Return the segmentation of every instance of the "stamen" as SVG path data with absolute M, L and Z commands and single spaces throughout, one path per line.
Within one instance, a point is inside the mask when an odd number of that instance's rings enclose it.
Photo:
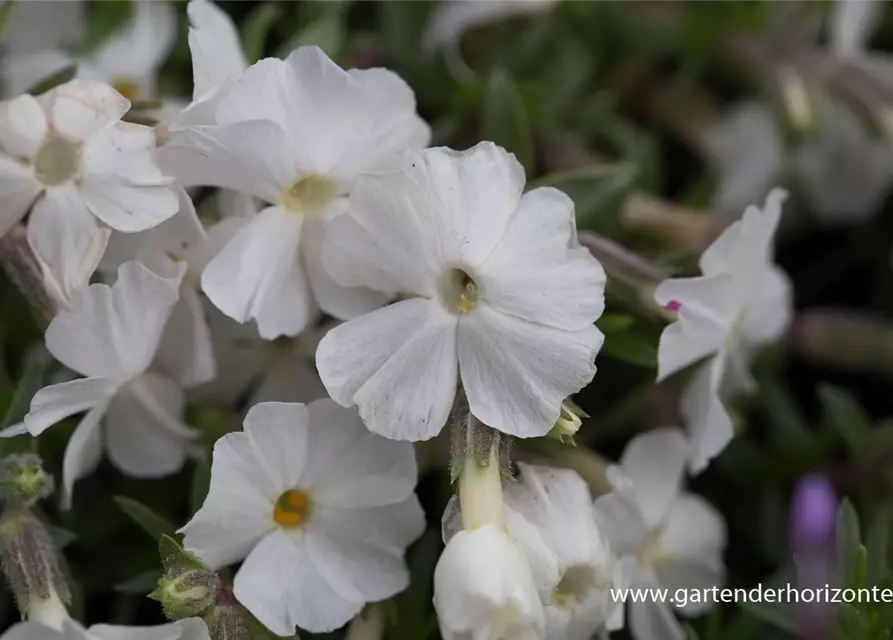
M 673 299 L 668 302 L 663 308 L 667 311 L 674 312 L 678 312 L 682 305 L 678 300 Z
M 281 527 L 287 529 L 292 529 L 297 528 L 303 524 L 309 516 L 310 506 L 310 500 L 306 494 L 296 489 L 290 489 L 283 493 L 277 501 L 274 507 L 273 514 L 274 521 Z
M 477 305 L 479 293 L 478 286 L 474 279 L 466 272 L 461 269 L 449 269 L 441 275 L 439 282 L 439 291 L 442 303 L 449 312 L 456 315 L 463 315 L 473 310 Z
M 52 133 L 42 144 L 35 155 L 34 166 L 36 177 L 43 185 L 50 186 L 58 185 L 75 177 L 80 170 L 81 158 L 81 144 Z
M 321 213 L 327 209 L 336 196 L 336 184 L 325 176 L 317 175 L 305 175 L 298 177 L 295 181 L 283 194 L 281 200 L 282 206 L 291 211 L 303 215 Z

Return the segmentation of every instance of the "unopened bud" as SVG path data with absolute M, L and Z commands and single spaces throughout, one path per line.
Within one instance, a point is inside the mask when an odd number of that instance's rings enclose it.
M 30 506 L 52 494 L 53 490 L 53 477 L 44 471 L 40 457 L 35 454 L 28 453 L 8 456 L 0 464 L 0 489 L 6 497 L 17 499 Z
M 216 604 L 222 585 L 217 573 L 209 569 L 198 557 L 182 548 L 177 541 L 164 534 L 158 543 L 164 571 L 156 589 L 148 596 L 161 603 L 164 614 L 170 619 L 174 621 L 196 616 L 200 616 L 209 611 Z
M 893 376 L 893 323 L 882 317 L 853 310 L 833 309 L 808 310 L 798 315 L 793 324 L 790 334 L 790 342 L 799 355 L 823 365 L 846 371 Z
M 571 401 L 567 400 L 562 404 L 559 417 L 555 424 L 548 434 L 548 436 L 567 444 L 573 444 L 573 438 L 580 428 L 582 424 L 582 418 L 589 417 Z
M 9 582 L 21 614 L 31 619 L 45 617 L 51 613 L 57 618 L 56 611 L 61 607 L 60 602 L 70 603 L 70 593 L 61 570 L 56 548 L 49 533 L 41 521 L 23 506 L 9 506 L 0 519 L 0 550 L 3 571 Z

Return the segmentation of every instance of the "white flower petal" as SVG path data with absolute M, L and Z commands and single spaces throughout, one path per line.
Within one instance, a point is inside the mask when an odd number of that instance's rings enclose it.
M 138 185 L 127 180 L 105 175 L 90 175 L 83 180 L 82 190 L 85 201 L 91 212 L 103 222 L 113 229 L 124 232 L 136 232 L 143 231 L 157 225 L 175 215 L 179 207 L 174 189 L 165 185 Z
M 119 121 L 130 108 L 130 102 L 110 86 L 101 82 L 82 80 L 72 80 L 51 90 L 38 98 L 48 115 L 55 132 L 71 140 L 83 141 Z
M 789 327 L 793 314 L 793 293 L 791 280 L 782 269 L 774 266 L 765 270 L 762 280 L 757 289 L 756 296 L 751 302 L 742 329 L 742 340 L 749 345 L 761 345 L 779 339 Z
M 181 469 L 187 458 L 190 443 L 186 436 L 191 435 L 179 422 L 184 410 L 185 402 L 180 388 L 171 380 L 156 374 L 145 374 L 115 395 L 108 407 L 105 420 L 105 439 L 109 458 L 115 466 L 128 475 L 139 478 L 155 478 L 170 475 Z
M 333 401 L 327 398 L 310 403 L 308 407 L 310 425 L 308 449 L 314 453 L 308 459 L 301 485 L 312 492 L 314 502 L 331 509 L 362 509 L 404 502 L 413 493 L 417 480 L 417 471 L 414 451 L 411 443 L 389 440 L 368 431 L 358 416 L 356 409 L 340 407 Z
M 27 230 L 28 243 L 42 269 L 45 285 L 50 293 L 64 308 L 68 308 L 78 296 L 86 290 L 108 243 L 110 232 L 99 227 L 73 184 L 66 184 L 48 190 L 34 206 L 29 218 Z
M 202 275 L 202 288 L 214 304 L 227 315 L 240 322 L 256 319 L 261 337 L 268 340 L 284 335 L 295 336 L 308 325 L 315 311 L 299 254 L 299 246 L 303 219 L 277 207 L 272 207 L 263 211 L 241 229 L 207 266 Z
M 309 282 L 317 303 L 323 311 L 338 319 L 343 320 L 359 316 L 384 306 L 388 299 L 386 295 L 361 287 L 343 287 L 326 270 L 322 261 L 322 248 L 325 231 L 325 226 L 311 221 L 306 221 L 301 244 Z
M 678 307 L 678 320 L 664 329 L 661 335 L 658 352 L 658 382 L 708 355 L 721 349 L 731 331 L 737 309 L 737 299 L 734 280 L 729 274 L 720 273 L 709 277 L 681 278 L 663 281 L 655 291 L 655 301 L 664 308 L 675 302 Z
M 637 505 L 615 490 L 596 499 L 593 506 L 593 513 L 600 530 L 605 534 L 614 551 L 618 554 L 636 554 L 650 533 L 648 525 L 643 521 L 641 513 Z
M 107 400 L 87 412 L 78 425 L 67 443 L 64 455 L 62 469 L 62 508 L 66 510 L 71 508 L 74 483 L 78 480 L 90 474 L 98 465 L 101 459 L 102 451 L 102 441 L 100 423 L 105 414 L 107 407 Z
M 250 397 L 248 404 L 252 405 L 264 402 L 294 402 L 307 403 L 327 397 L 326 391 L 312 363 L 303 355 L 289 350 L 274 359 L 273 363 L 267 367 L 266 373 Z M 250 370 L 253 359 L 246 363 Z
M 20 53 L 12 52 L 3 56 L 0 60 L 0 72 L 5 95 L 16 96 L 27 93 L 37 82 L 73 65 L 77 62 L 71 54 L 65 51 L 57 49 L 45 49 Z M 42 2 L 27 2 L 20 6 L 46 5 L 50 3 Z M 7 26 L 12 30 L 13 24 Z M 3 33 L 8 33 L 5 27 Z
M 269 202 L 278 202 L 284 190 L 291 185 L 297 175 L 295 165 L 285 132 L 273 122 L 260 120 L 238 122 L 225 126 L 202 126 L 171 132 L 171 137 L 159 150 L 159 161 L 165 173 L 177 176 L 178 183 L 185 187 L 200 185 L 215 186 L 245 193 Z
M 3 45 L 6 52 L 17 52 L 43 49 L 51 47 L 73 44 L 83 37 L 85 30 L 85 8 L 80 1 L 66 1 L 64 2 L 25 2 L 14 5 L 7 20 L 4 31 Z
M 302 534 L 290 535 L 281 530 L 276 530 L 263 538 L 251 552 L 239 570 L 234 581 L 234 595 L 252 614 L 270 630 L 280 636 L 293 635 L 296 625 L 311 632 L 326 632 L 339 628 L 362 609 L 364 602 L 346 600 L 333 591 L 306 548 L 305 538 Z
M 30 169 L 18 161 L 6 155 L 0 155 L 0 236 L 4 235 L 25 216 L 35 199 L 41 191 L 42 187 L 37 181 Z
M 358 405 L 361 417 L 370 430 L 393 439 L 408 440 L 426 440 L 439 433 L 446 421 L 455 396 L 457 380 L 455 319 L 441 310 L 438 304 L 423 299 L 409 299 L 357 318 L 329 331 L 320 343 L 317 353 L 317 366 L 324 384 L 331 395 L 342 406 Z
M 662 521 L 676 500 L 681 490 L 685 467 L 690 453 L 690 445 L 680 430 L 669 428 L 659 428 L 637 436 L 626 447 L 620 461 L 620 466 L 626 476 L 632 483 L 630 490 L 647 525 L 652 528 Z
M 588 383 L 595 374 L 595 356 L 603 342 L 603 334 L 593 326 L 577 331 L 565 331 L 532 323 L 499 313 L 482 304 L 470 314 L 459 319 L 458 350 L 461 376 L 471 411 L 482 422 L 503 432 L 522 437 L 543 436 L 552 428 L 559 415 L 561 403 Z
M 864 52 L 869 38 L 874 28 L 878 26 L 883 13 L 883 5 L 878 3 L 855 0 L 839 0 L 834 3 L 835 7 L 831 15 L 829 39 L 831 50 L 839 56 L 846 58 L 857 57 Z
M 431 15 L 423 36 L 423 46 L 429 51 L 445 45 L 456 45 L 464 32 L 473 28 L 487 25 L 518 15 L 533 14 L 547 9 L 558 0 L 489 0 L 485 2 L 469 2 L 461 0 L 453 0 L 448 2 L 439 3 Z
M 47 128 L 47 121 L 38 101 L 30 95 L 23 95 L 17 98 L 0 103 L 0 146 L 9 155 L 20 158 L 30 158 L 35 155 L 44 138 Z
M 631 633 L 634 640 L 685 640 L 685 633 L 681 625 L 675 617 L 672 609 L 672 605 L 653 601 L 630 603 L 629 608 L 629 624 Z
M 235 25 L 227 13 L 208 0 L 191 0 L 187 6 L 190 25 L 188 40 L 191 53 L 194 83 L 193 99 L 197 99 L 220 87 L 225 81 L 237 79 L 247 66 L 240 37 Z
M 579 247 L 575 240 L 574 201 L 555 188 L 539 188 L 525 194 L 494 251 L 480 268 L 480 300 L 503 313 L 563 330 L 577 330 L 592 325 L 604 309 L 605 272 L 588 250 Z
M 66 640 L 66 637 L 60 632 L 55 629 L 35 621 L 22 621 L 16 623 L 7 630 L 2 636 L 3 640 Z
M 195 289 L 187 285 L 180 288 L 180 299 L 174 307 L 162 337 L 156 358 L 159 370 L 175 379 L 185 388 L 191 388 L 210 381 L 216 376 L 216 363 L 210 331 L 198 293 Z
M 169 2 L 163 1 L 135 2 L 132 6 L 132 15 L 125 25 L 114 33 L 102 43 L 92 57 L 94 62 L 107 76 L 110 82 L 120 78 L 132 81 L 152 80 L 171 49 L 177 34 L 177 17 Z
M 116 389 L 115 381 L 95 376 L 52 385 L 45 387 L 37 392 L 32 399 L 29 412 L 24 419 L 25 425 L 33 436 L 40 435 L 44 430 L 68 417 L 107 403 Z
M 680 410 L 688 430 L 691 444 L 690 472 L 696 474 L 704 470 L 710 460 L 720 453 L 734 436 L 733 425 L 720 395 L 720 389 L 725 373 L 725 354 L 721 353 L 700 366 L 686 387 L 680 402 Z
M 128 262 L 120 267 L 115 285 L 94 284 L 76 301 L 72 310 L 59 313 L 52 321 L 46 333 L 46 348 L 61 362 L 74 371 L 93 377 L 128 378 L 145 370 L 153 359 L 165 324 L 178 297 L 177 291 L 167 282 L 137 262 Z
M 722 554 L 727 542 L 727 534 L 725 524 L 716 509 L 703 499 L 692 494 L 685 494 L 678 499 L 669 513 L 658 542 L 660 556 L 666 560 L 655 564 L 654 570 L 662 587 L 674 591 L 678 589 L 699 590 L 708 590 L 714 587 L 722 587 L 725 582 L 725 569 L 722 559 Z M 682 614 L 692 616 L 701 615 L 709 609 L 712 603 L 708 602 L 689 602 L 687 606 L 678 608 Z
M 141 627 L 100 624 L 91 626 L 88 631 L 89 636 L 98 640 L 208 640 L 209 633 L 205 622 L 199 618 L 189 618 L 182 620 L 162 625 Z
M 306 541 L 307 551 L 329 584 L 340 596 L 352 601 L 378 601 L 388 598 L 405 589 L 409 584 L 409 572 L 403 558 L 406 547 L 421 535 L 425 528 L 424 514 L 416 497 L 412 497 L 402 503 L 368 508 L 333 509 L 321 506 L 315 507 L 306 527 Z

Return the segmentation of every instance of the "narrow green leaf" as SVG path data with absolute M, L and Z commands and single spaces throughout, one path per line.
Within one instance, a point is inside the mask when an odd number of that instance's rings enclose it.
M 758 374 L 759 386 L 759 398 L 765 410 L 766 416 L 773 428 L 770 433 L 772 438 L 780 448 L 787 451 L 801 449 L 807 445 L 810 435 L 806 422 L 796 399 L 786 384 L 774 374 Z
M 77 535 L 73 532 L 67 529 L 53 525 L 44 523 L 55 544 L 59 549 L 63 549 L 72 543 L 77 539 Z
M 35 96 L 40 95 L 52 89 L 73 79 L 77 72 L 77 64 L 71 64 L 45 77 L 32 86 L 26 93 Z
M 32 398 L 43 385 L 45 374 L 53 363 L 47 351 L 41 349 L 29 358 L 21 378 L 13 396 L 0 424 L 0 429 L 5 428 L 22 420 L 28 411 Z
M 496 68 L 491 72 L 486 84 L 483 103 L 482 126 L 482 139 L 491 140 L 514 154 L 524 167 L 528 175 L 533 174 L 533 139 L 523 99 L 511 75 L 504 68 Z
M 604 334 L 615 334 L 628 328 L 633 324 L 634 319 L 631 315 L 615 313 L 605 313 L 596 321 L 596 325 Z
M 868 554 L 867 577 L 868 586 L 874 586 L 879 584 L 890 576 L 889 556 L 890 536 L 890 521 L 891 515 L 889 507 L 885 506 L 876 511 L 872 522 L 865 535 L 865 546 Z
M 564 192 L 574 201 L 577 226 L 581 229 L 592 229 L 604 230 L 616 225 L 619 212 L 623 204 L 636 187 L 639 174 L 637 166 L 632 163 L 625 162 L 579 170 L 555 173 L 544 176 L 528 184 L 528 189 L 546 186 L 554 187 Z
M 146 595 L 153 591 L 157 585 L 163 573 L 158 569 L 150 569 L 135 576 L 114 586 L 114 590 L 119 593 L 139 595 Z
M 757 601 L 742 600 L 738 603 L 742 609 L 754 617 L 780 629 L 794 634 L 798 633 L 797 626 L 788 613 L 782 606 L 776 603 L 772 603 Z
M 170 571 L 176 573 L 182 573 L 190 570 L 201 571 L 207 571 L 208 567 L 194 554 L 183 549 L 182 545 L 174 537 L 164 534 L 159 539 L 159 554 L 165 571 Z
M 849 584 L 855 570 L 861 541 L 861 534 L 858 516 L 851 502 L 845 498 L 841 503 L 837 513 L 836 524 L 837 565 L 841 584 Z
M 190 512 L 195 513 L 203 504 L 209 490 L 211 474 L 211 466 L 206 460 L 199 460 L 196 464 L 193 474 L 190 487 Z
M 840 434 L 851 455 L 855 458 L 862 454 L 872 426 L 872 420 L 854 397 L 846 391 L 836 386 L 826 384 L 819 387 L 818 394 L 823 407 L 826 424 Z
M 0 36 L 3 32 L 12 10 L 16 4 L 16 0 L 4 0 L 0 6 Z
M 175 527 L 164 518 L 148 507 L 135 500 L 125 496 L 113 496 L 114 503 L 136 524 L 157 541 L 164 535 L 175 536 Z
M 242 32 L 243 46 L 246 60 L 249 64 L 253 64 L 263 56 L 269 33 L 273 26 L 282 16 L 282 11 L 279 6 L 271 3 L 257 3 L 246 19 Z
M 295 49 L 302 46 L 317 46 L 321 49 L 331 58 L 336 58 L 340 53 L 344 45 L 346 37 L 346 28 L 343 17 L 335 13 L 322 16 L 309 24 L 284 43 L 277 51 L 277 56 L 284 59 Z

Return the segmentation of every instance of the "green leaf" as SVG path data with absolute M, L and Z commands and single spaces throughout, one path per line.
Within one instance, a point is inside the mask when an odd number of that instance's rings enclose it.
M 57 526 L 45 523 L 44 524 L 46 528 L 53 540 L 56 546 L 61 550 L 77 540 L 77 535 L 73 532 L 67 529 Z
M 0 6 L 0 36 L 2 34 L 12 10 L 16 4 L 16 0 L 4 0 Z
M 838 509 L 836 521 L 836 540 L 837 550 L 836 555 L 838 571 L 842 584 L 848 584 L 855 571 L 861 542 L 861 534 L 858 516 L 851 502 L 845 498 Z
M 840 638 L 854 639 L 865 638 L 869 628 L 869 623 L 862 614 L 857 607 L 850 603 L 838 603 L 837 618 L 841 634 Z
M 872 586 L 878 585 L 890 576 L 889 557 L 890 535 L 890 521 L 891 515 L 889 507 L 885 506 L 877 511 L 872 522 L 865 535 L 865 546 L 868 554 L 867 577 L 867 585 Z
M 826 384 L 819 387 L 818 394 L 824 410 L 825 423 L 839 433 L 846 445 L 851 455 L 855 458 L 862 454 L 870 433 L 872 422 L 869 416 L 854 397 L 846 391 L 836 386 Z
M 167 535 L 172 537 L 176 535 L 174 526 L 164 518 L 148 507 L 135 500 L 125 496 L 113 496 L 114 503 L 136 524 L 157 541 L 163 536 Z
M 26 93 L 35 96 L 40 95 L 60 85 L 70 81 L 75 77 L 77 70 L 77 64 L 71 64 L 45 77 L 32 86 Z
M 270 3 L 257 3 L 246 19 L 242 32 L 243 47 L 246 60 L 249 64 L 255 63 L 263 56 L 269 33 L 274 24 L 282 17 L 282 10 L 278 5 Z
M 605 313 L 596 321 L 596 325 L 604 334 L 614 334 L 629 328 L 635 320 L 633 316 L 626 314 L 619 314 Z
M 190 513 L 194 513 L 200 508 L 204 502 L 209 490 L 211 475 L 211 466 L 206 460 L 199 460 L 196 464 L 193 474 L 190 487 Z
M 156 586 L 163 573 L 158 569 L 150 569 L 135 576 L 114 586 L 114 590 L 119 593 L 139 595 L 148 595 Z
M 626 162 L 573 171 L 559 172 L 544 176 L 528 184 L 528 189 L 546 186 L 554 187 L 562 191 L 574 201 L 577 226 L 581 229 L 598 229 L 605 230 L 617 225 L 617 218 L 621 207 L 636 186 L 639 173 L 636 164 Z
M 45 374 L 53 364 L 53 360 L 46 351 L 41 349 L 34 354 L 27 362 L 25 369 L 0 425 L 1 430 L 22 420 L 28 411 L 33 396 L 42 388 Z
M 754 617 L 759 619 L 771 625 L 796 635 L 799 631 L 796 624 L 783 606 L 777 603 L 772 603 L 761 601 L 742 600 L 738 603 L 742 609 Z
M 174 537 L 164 534 L 159 537 L 159 554 L 165 571 L 180 573 L 192 570 L 205 571 L 210 570 L 196 555 L 183 549 L 180 543 Z
M 788 386 L 774 374 L 760 374 L 758 376 L 759 384 L 759 398 L 765 410 L 766 416 L 773 428 L 770 433 L 777 444 L 785 450 L 804 450 L 809 443 L 810 433 L 797 401 Z
M 481 138 L 486 140 L 490 140 L 515 154 L 529 176 L 533 173 L 533 140 L 528 118 L 521 94 L 508 71 L 502 68 L 495 68 L 489 76 L 484 91 Z
M 654 346 L 633 331 L 628 330 L 606 335 L 602 352 L 609 357 L 633 365 L 648 368 L 657 368 L 657 352 Z
M 699 637 L 695 629 L 689 624 L 684 625 L 685 636 L 685 640 L 699 640 Z

